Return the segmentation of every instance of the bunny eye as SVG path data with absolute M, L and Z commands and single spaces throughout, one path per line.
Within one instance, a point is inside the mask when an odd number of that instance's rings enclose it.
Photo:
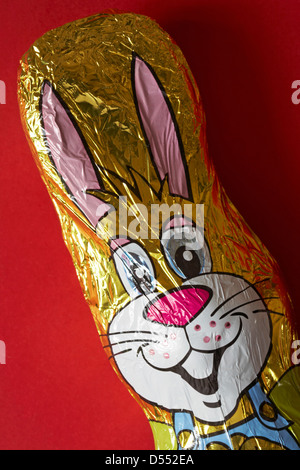
M 134 242 L 130 242 L 124 246 L 120 246 L 113 254 L 113 258 L 121 281 L 124 287 L 131 297 L 134 298 L 142 294 L 146 295 L 155 290 L 156 284 L 154 271 L 152 263 L 147 253 L 141 246 Z
M 188 279 L 195 277 L 205 271 L 210 271 L 211 265 L 209 251 L 202 234 L 196 227 L 189 225 L 190 226 L 175 227 L 168 230 L 163 233 L 161 241 L 167 261 L 171 267 L 181 278 Z

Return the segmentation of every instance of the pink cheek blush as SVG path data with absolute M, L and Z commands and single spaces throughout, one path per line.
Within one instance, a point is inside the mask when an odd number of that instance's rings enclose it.
M 170 357 L 168 353 L 165 353 L 164 356 L 164 358 L 168 359 Z
M 150 349 L 149 352 L 149 354 L 153 356 L 154 354 L 155 356 L 155 351 L 152 349 Z

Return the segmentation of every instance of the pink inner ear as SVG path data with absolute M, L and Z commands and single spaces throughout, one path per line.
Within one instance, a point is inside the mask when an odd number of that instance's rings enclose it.
M 139 112 L 142 122 L 160 178 L 163 180 L 167 174 L 168 176 L 169 187 L 172 194 L 188 198 L 189 194 L 187 182 L 187 178 L 183 162 L 183 157 L 179 144 L 174 122 L 165 97 L 156 79 L 147 64 L 139 58 L 135 56 L 135 72 L 134 77 L 136 98 Z
M 81 210 L 95 228 L 100 219 L 110 210 L 110 206 L 100 200 L 92 195 L 86 194 L 85 190 L 100 190 L 100 184 L 93 165 L 81 137 L 75 127 L 65 108 L 50 85 L 46 82 L 43 87 L 42 104 L 42 113 L 45 135 L 51 154 L 52 159 L 59 174 L 69 191 L 74 197 L 75 201 Z
M 130 240 L 125 238 L 118 238 L 114 239 L 111 239 L 110 243 L 110 247 L 112 251 L 116 251 L 117 249 L 130 243 Z

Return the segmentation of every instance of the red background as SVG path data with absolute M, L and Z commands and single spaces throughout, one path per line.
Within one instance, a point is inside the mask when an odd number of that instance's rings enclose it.
M 63 243 L 58 219 L 33 161 L 20 124 L 16 93 L 18 60 L 34 41 L 48 30 L 73 20 L 113 8 L 149 15 L 171 34 L 182 49 L 196 78 L 206 109 L 210 153 L 229 196 L 254 230 L 279 262 L 295 307 L 295 319 L 300 323 L 300 290 L 298 286 L 300 265 L 299 246 L 300 107 L 291 103 L 292 81 L 300 79 L 300 2 L 296 0 L 166 0 L 162 1 L 130 0 L 75 0 L 68 2 L 57 0 L 2 1 L 0 16 L 0 78 L 7 86 L 6 105 L 0 105 L 0 150 L 1 162 L 0 179 L 1 201 L 1 297 L 0 340 L 5 341 L 7 350 L 6 365 L 0 365 L 0 449 L 154 449 L 149 425 L 141 410 L 114 374 L 103 351 L 89 310 L 83 298 L 70 257 Z

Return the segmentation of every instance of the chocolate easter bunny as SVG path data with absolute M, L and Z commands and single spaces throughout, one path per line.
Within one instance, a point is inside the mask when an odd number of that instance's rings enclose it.
M 204 114 L 197 87 L 179 48 L 161 28 L 149 18 L 128 13 L 107 13 L 74 22 L 47 33 L 35 43 L 21 61 L 19 96 L 22 119 L 37 163 L 59 216 L 66 244 L 70 252 L 86 299 L 90 306 L 103 345 L 116 372 L 144 410 L 152 428 L 157 449 L 299 449 L 299 415 L 288 403 L 299 401 L 299 369 L 291 360 L 291 346 L 295 337 L 289 322 L 290 304 L 275 261 L 250 229 L 229 200 L 217 176 L 207 151 Z M 202 217 L 195 209 L 204 207 Z

